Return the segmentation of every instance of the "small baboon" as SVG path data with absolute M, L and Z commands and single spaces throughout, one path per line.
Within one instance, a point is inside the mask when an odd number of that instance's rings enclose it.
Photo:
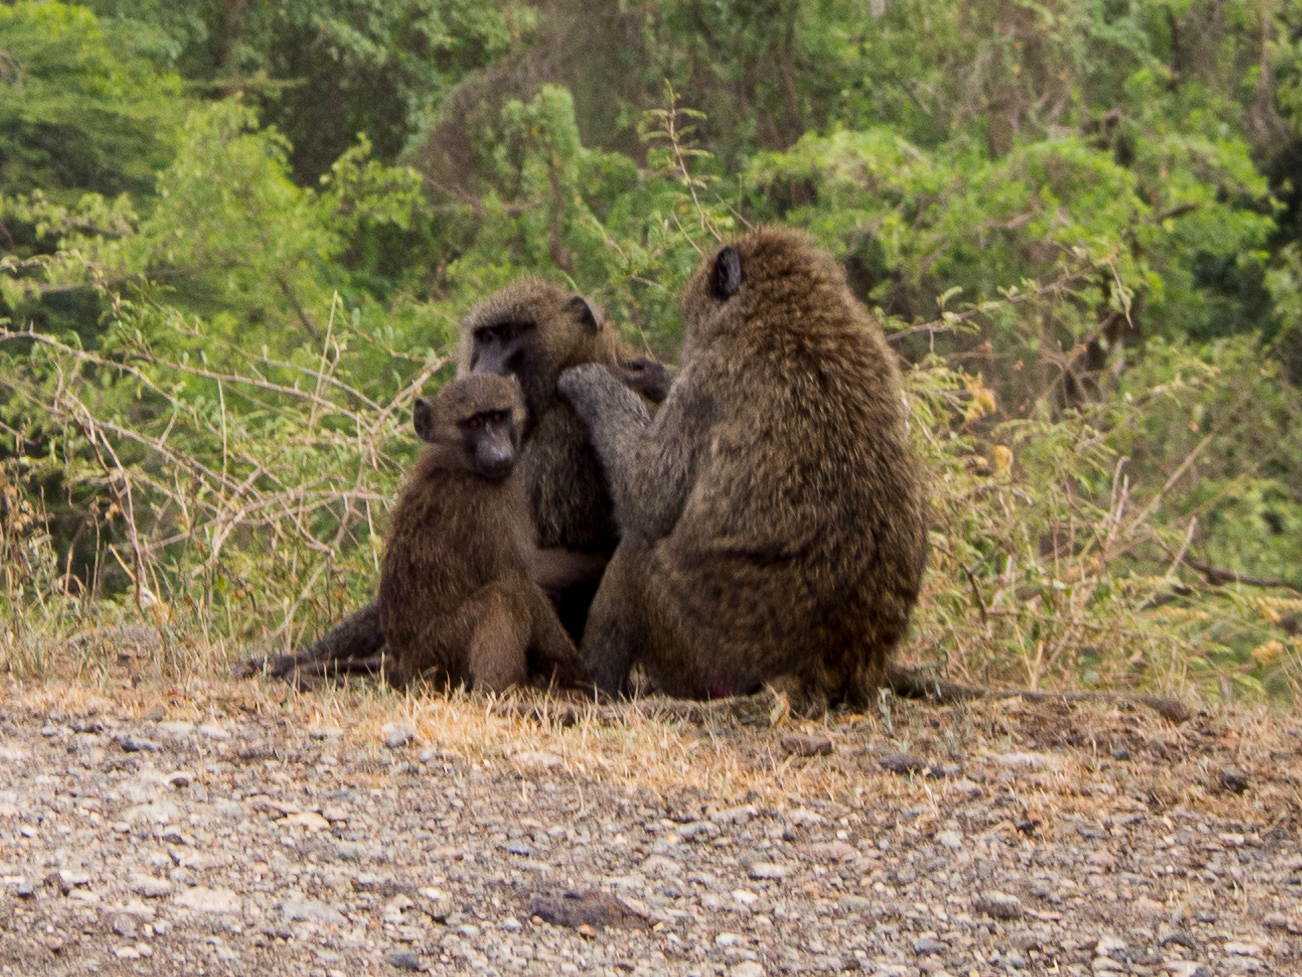
M 801 233 L 759 228 L 725 246 L 691 277 L 683 298 L 685 342 L 680 373 L 655 417 L 607 368 L 592 364 L 565 371 L 558 389 L 587 424 L 611 484 L 622 540 L 602 579 L 580 648 L 584 670 L 602 690 L 620 691 L 634 662 L 641 662 L 653 684 L 671 695 L 698 698 L 748 693 L 767 681 L 789 692 L 796 707 L 809 712 L 843 700 L 862 704 L 874 697 L 893 648 L 906 631 L 926 559 L 924 478 L 910 445 L 897 365 L 878 326 L 852 296 L 839 266 Z
M 599 578 L 619 539 L 608 487 L 585 426 L 557 396 L 556 383 L 563 369 L 584 363 L 602 363 L 616 372 L 624 383 L 652 405 L 664 400 L 673 377 L 663 365 L 647 358 L 635 358 L 584 298 L 535 278 L 525 278 L 481 301 L 462 321 L 459 373 L 486 372 L 516 376 L 524 394 L 527 418 L 517 467 L 542 547 L 551 555 L 567 551 L 575 556 L 557 571 L 555 556 L 530 563 L 540 582 L 556 602 L 562 623 L 576 640 L 580 637 Z M 351 671 L 373 671 L 384 643 L 374 602 L 349 615 L 304 652 L 276 657 L 266 664 L 270 675 L 281 677 Z M 246 670 L 257 671 L 265 663 L 254 660 Z
M 529 577 L 528 554 L 534 547 L 534 529 L 515 469 L 526 414 L 518 385 L 510 379 L 481 372 L 449 382 L 433 400 L 416 399 L 413 420 L 417 434 L 428 444 L 404 484 L 387 539 L 377 603 L 380 629 L 387 644 L 387 678 L 401 686 L 429 671 L 437 680 L 496 691 L 524 682 L 531 672 L 552 673 L 563 681 L 573 678 L 577 657 L 575 646 L 559 622 L 551 602 Z

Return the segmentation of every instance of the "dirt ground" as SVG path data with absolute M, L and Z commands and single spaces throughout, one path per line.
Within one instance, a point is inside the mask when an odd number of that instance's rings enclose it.
M 302 693 L 262 682 L 162 684 L 52 682 L 25 686 L 12 680 L 0 692 L 0 974 L 397 974 L 401 973 L 758 975 L 859 972 L 887 975 L 1302 975 L 1302 717 L 1274 710 L 1226 709 L 1178 725 L 1134 707 L 1006 700 L 953 709 L 895 701 L 880 713 L 758 723 L 556 708 L 545 696 L 495 701 L 473 697 L 407 697 L 351 688 Z

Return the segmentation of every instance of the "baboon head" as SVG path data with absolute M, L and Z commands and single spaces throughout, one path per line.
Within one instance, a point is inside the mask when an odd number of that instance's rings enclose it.
M 428 400 L 418 398 L 414 403 L 413 423 L 418 436 L 437 450 L 443 467 L 466 471 L 492 482 L 503 481 L 512 471 L 521 441 L 525 415 L 519 384 L 513 379 L 489 373 L 473 374 L 448 382 L 435 398 Z
M 852 303 L 841 271 L 831 256 L 817 247 L 810 235 L 784 228 L 758 228 L 733 239 L 697 270 L 685 286 L 682 303 L 685 328 L 684 361 L 690 358 L 690 348 L 713 335 L 744 335 L 748 322 L 764 321 L 763 329 L 793 330 L 806 334 L 820 329 L 821 324 L 861 319 L 865 313 Z
M 599 362 L 614 366 L 618 361 L 618 342 L 613 330 L 606 326 L 586 299 L 536 278 L 523 278 L 479 303 L 465 317 L 462 327 L 463 344 L 460 367 L 462 373 L 491 373 L 518 378 L 531 424 L 556 402 L 556 381 L 564 368 L 582 363 Z

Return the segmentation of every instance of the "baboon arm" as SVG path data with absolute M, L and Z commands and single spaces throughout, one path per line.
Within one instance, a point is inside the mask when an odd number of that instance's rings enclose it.
M 645 546 L 669 534 L 681 514 L 689 489 L 697 439 L 691 432 L 699 421 L 697 406 L 689 401 L 683 383 L 675 384 L 653 421 L 642 401 L 602 365 L 589 364 L 565 370 L 557 388 L 589 428 L 591 437 L 608 479 L 624 539 L 635 538 Z

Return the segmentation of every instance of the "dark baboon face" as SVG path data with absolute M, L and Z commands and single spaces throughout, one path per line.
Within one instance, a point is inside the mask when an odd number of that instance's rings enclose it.
M 518 378 L 532 424 L 555 402 L 555 384 L 561 370 L 578 362 L 615 361 L 615 339 L 583 297 L 569 293 L 538 279 L 523 279 L 480 303 L 467 315 L 463 330 L 467 342 L 462 355 L 463 372 L 496 374 Z
M 449 382 L 433 400 L 416 399 L 413 412 L 413 424 L 419 437 L 440 450 L 447 467 L 463 469 L 489 481 L 501 481 L 511 473 L 520 446 L 525 413 L 518 382 L 493 374 L 472 374 Z

